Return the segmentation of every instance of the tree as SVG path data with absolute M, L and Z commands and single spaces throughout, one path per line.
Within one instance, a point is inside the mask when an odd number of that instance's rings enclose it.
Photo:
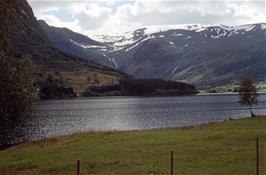
M 39 94 L 38 94 L 41 99 L 48 99 L 61 98 L 76 97 L 77 95 L 71 87 L 66 87 L 64 79 L 63 80 L 62 76 L 54 76 L 50 74 L 46 77 L 43 77 L 43 79 L 38 80 L 36 83 L 39 88 Z
M 251 78 L 249 77 L 244 77 L 240 82 L 239 90 L 239 94 L 240 102 L 242 105 L 247 105 L 249 109 L 251 116 L 255 116 L 255 115 L 252 111 L 253 106 L 258 103 L 257 98 L 258 96 L 256 88 L 253 84 L 253 82 Z
M 18 60 L 12 57 L 6 55 L 0 52 L 0 115 L 1 113 L 0 120 L 1 126 L 5 125 L 6 126 L 10 124 L 14 124 L 22 118 L 26 116 L 31 112 L 32 106 L 35 101 L 37 93 L 33 83 L 32 77 L 33 73 L 33 64 L 30 58 L 26 58 Z

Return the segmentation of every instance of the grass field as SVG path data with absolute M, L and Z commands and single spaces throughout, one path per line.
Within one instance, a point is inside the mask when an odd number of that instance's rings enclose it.
M 170 161 L 170 150 L 174 151 L 174 156 L 175 175 L 255 175 L 255 141 L 256 137 L 260 137 L 261 161 L 261 175 L 266 175 L 266 117 L 255 117 L 218 123 L 195 127 L 179 129 L 151 130 L 144 131 L 89 133 L 85 133 L 44 140 L 32 143 L 28 143 L 13 147 L 6 150 L 0 151 L 0 159 L 1 175 L 9 174 L 14 175 L 75 175 L 75 160 L 81 159 L 81 175 L 95 174 L 108 175 L 163 174 L 169 174 Z

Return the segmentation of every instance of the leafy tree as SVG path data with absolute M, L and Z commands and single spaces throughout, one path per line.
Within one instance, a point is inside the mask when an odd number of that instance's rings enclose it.
M 26 58 L 18 60 L 4 54 L 0 52 L 0 114 L 1 114 L 0 118 L 0 122 L 2 125 L 11 124 L 14 122 L 18 121 L 23 117 L 27 115 L 31 112 L 32 106 L 36 98 L 36 88 L 34 87 L 32 78 L 33 72 L 33 65 L 30 58 Z
M 239 94 L 240 102 L 242 105 L 247 105 L 251 114 L 251 116 L 255 116 L 255 115 L 252 111 L 253 106 L 258 103 L 257 98 L 258 96 L 256 88 L 253 84 L 253 82 L 251 78 L 249 77 L 244 77 L 240 82 L 239 90 Z

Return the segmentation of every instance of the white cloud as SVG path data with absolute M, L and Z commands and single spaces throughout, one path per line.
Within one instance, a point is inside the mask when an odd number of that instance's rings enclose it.
M 76 19 L 76 20 L 70 22 L 66 22 L 62 21 L 56 17 L 52 15 L 42 15 L 42 20 L 47 21 L 45 22 L 52 26 L 61 27 L 65 27 L 70 29 L 76 32 L 78 32 L 82 33 L 83 30 L 82 29 L 80 25 L 79 24 L 79 20 Z
M 252 0 L 225 0 L 221 1 L 207 0 L 195 0 L 191 1 L 177 0 L 154 0 L 118 1 L 114 0 L 110 1 L 98 0 L 99 1 L 85 0 L 74 1 L 70 0 L 47 0 L 43 1 L 39 0 L 29 0 L 30 3 L 37 17 L 45 20 L 51 25 L 62 27 L 63 26 L 82 33 L 91 35 L 95 33 L 115 33 L 138 28 L 149 25 L 165 25 L 188 24 L 196 23 L 199 24 L 215 24 L 236 25 L 248 23 L 266 22 L 265 5 L 265 1 L 261 0 L 256 1 Z

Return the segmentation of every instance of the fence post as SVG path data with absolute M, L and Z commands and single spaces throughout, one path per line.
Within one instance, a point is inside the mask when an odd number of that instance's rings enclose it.
M 256 175 L 259 175 L 259 138 L 256 138 Z
M 174 169 L 173 171 L 174 167 L 173 169 L 174 165 L 173 161 L 174 161 L 173 155 L 173 151 L 171 151 L 171 155 L 170 164 L 170 175 L 173 175 L 174 173 Z
M 76 165 L 76 175 L 80 175 L 80 160 L 77 160 Z

